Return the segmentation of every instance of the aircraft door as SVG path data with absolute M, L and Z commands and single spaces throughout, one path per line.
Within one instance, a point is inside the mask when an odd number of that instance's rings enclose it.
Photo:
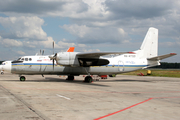
M 120 71 L 124 71 L 124 62 L 120 60 L 118 62 L 118 70 Z

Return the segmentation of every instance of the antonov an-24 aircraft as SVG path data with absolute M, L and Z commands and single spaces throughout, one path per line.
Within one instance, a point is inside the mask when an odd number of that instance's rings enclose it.
M 118 74 L 146 68 L 154 66 L 160 65 L 160 60 L 169 57 L 176 55 L 176 53 L 172 53 L 164 55 L 158 56 L 158 29 L 150 27 L 148 31 L 140 48 L 141 49 L 131 52 L 75 52 L 71 51 L 55 53 L 55 54 L 47 56 L 42 55 L 32 56 L 24 56 L 14 61 L 5 61 L 1 66 L 1 70 L 2 68 L 6 71 L 9 71 L 14 74 L 19 74 L 20 78 L 20 81 L 25 81 L 26 79 L 23 75 L 38 75 L 36 74 L 44 75 L 48 74 L 55 75 L 66 75 L 68 76 L 67 80 L 74 80 L 74 76 L 85 75 L 87 75 L 84 81 L 87 82 L 92 82 L 93 79 L 92 79 L 91 75 L 107 75 Z M 113 55 L 110 57 L 106 56 L 108 55 Z

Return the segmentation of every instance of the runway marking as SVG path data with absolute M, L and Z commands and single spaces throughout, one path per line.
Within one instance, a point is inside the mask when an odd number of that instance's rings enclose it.
M 64 98 L 68 100 L 72 100 L 70 98 L 57 94 L 55 94 L 59 97 Z
M 156 97 L 150 98 L 146 100 L 133 105 L 118 111 L 111 113 L 101 117 L 94 119 L 95 120 L 99 120 L 113 115 L 124 111 L 136 106 L 149 101 L 153 99 L 160 99 L 173 98 L 180 98 L 180 96 L 174 96 L 170 97 Z
M 150 98 L 146 100 L 133 105 L 123 109 L 115 112 L 113 113 L 111 113 L 107 115 L 94 119 L 95 120 L 99 120 L 110 116 L 121 112 L 136 106 L 151 100 L 154 98 Z

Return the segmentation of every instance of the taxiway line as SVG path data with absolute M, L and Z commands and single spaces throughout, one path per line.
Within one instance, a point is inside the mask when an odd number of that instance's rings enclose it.
M 146 100 L 133 105 L 123 109 L 109 114 L 95 119 L 93 120 L 99 120 L 110 116 L 121 112 L 136 106 L 149 101 L 153 99 L 154 98 L 150 98 Z
M 95 120 L 99 120 L 113 115 L 124 111 L 131 108 L 141 104 L 149 101 L 153 99 L 160 99 L 173 98 L 180 98 L 180 96 L 173 96 L 171 97 L 156 97 L 150 98 L 146 100 L 133 105 L 118 111 L 111 113 L 101 117 L 94 119 Z

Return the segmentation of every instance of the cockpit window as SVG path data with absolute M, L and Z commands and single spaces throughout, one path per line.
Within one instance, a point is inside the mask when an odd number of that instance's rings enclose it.
M 20 61 L 21 59 L 22 58 L 18 58 L 17 61 Z
M 24 58 L 20 59 L 23 61 L 24 61 Z

